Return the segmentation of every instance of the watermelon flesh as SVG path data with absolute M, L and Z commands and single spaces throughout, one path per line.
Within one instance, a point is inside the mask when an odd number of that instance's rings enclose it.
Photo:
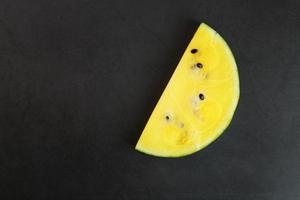
M 227 44 L 220 35 L 207 25 L 202 23 L 197 30 L 192 39 L 161 96 L 148 121 L 141 135 L 135 148 L 137 150 L 151 155 L 163 157 L 178 157 L 188 155 L 202 149 L 219 137 L 229 124 L 232 118 L 238 103 L 239 97 L 239 80 L 237 68 L 235 60 L 231 51 Z

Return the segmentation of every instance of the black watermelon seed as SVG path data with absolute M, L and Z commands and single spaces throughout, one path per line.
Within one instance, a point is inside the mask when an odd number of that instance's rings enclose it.
M 193 54 L 197 53 L 199 51 L 196 49 L 192 49 L 191 52 Z
M 206 99 L 205 98 L 203 94 L 201 92 L 199 95 L 199 99 L 202 100 Z
M 202 68 L 204 66 L 200 63 L 198 63 L 195 65 L 199 68 Z

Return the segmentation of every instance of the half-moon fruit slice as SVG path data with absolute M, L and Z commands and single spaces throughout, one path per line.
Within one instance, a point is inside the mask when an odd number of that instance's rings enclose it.
M 239 97 L 239 80 L 238 73 L 234 57 L 229 47 L 219 34 L 203 22 L 199 27 L 183 55 L 177 67 L 153 111 L 144 129 L 136 146 L 136 149 L 147 154 L 163 157 L 178 157 L 187 155 L 195 152 L 205 147 L 221 135 L 230 122 L 236 109 Z

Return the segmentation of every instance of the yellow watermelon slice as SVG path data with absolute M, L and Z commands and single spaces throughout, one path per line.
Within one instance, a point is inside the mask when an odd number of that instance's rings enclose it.
M 202 23 L 199 27 L 183 55 L 177 67 L 153 111 L 140 137 L 136 146 L 136 150 L 155 156 L 166 157 L 178 157 L 187 155 L 195 152 L 205 147 L 221 135 L 230 122 L 238 103 L 239 97 L 239 78 L 235 60 L 229 47 L 220 35 L 207 25 Z

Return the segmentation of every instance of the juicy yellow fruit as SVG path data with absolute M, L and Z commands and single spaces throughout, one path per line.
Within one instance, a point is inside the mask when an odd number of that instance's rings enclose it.
M 149 119 L 137 144 L 135 149 L 148 154 L 164 157 L 179 157 L 193 153 L 205 147 L 217 138 L 229 124 L 232 118 L 238 102 L 239 96 L 239 81 L 237 67 L 233 56 L 228 46 L 221 36 L 206 24 L 202 23 L 199 27 L 183 55 L 177 67 Z

